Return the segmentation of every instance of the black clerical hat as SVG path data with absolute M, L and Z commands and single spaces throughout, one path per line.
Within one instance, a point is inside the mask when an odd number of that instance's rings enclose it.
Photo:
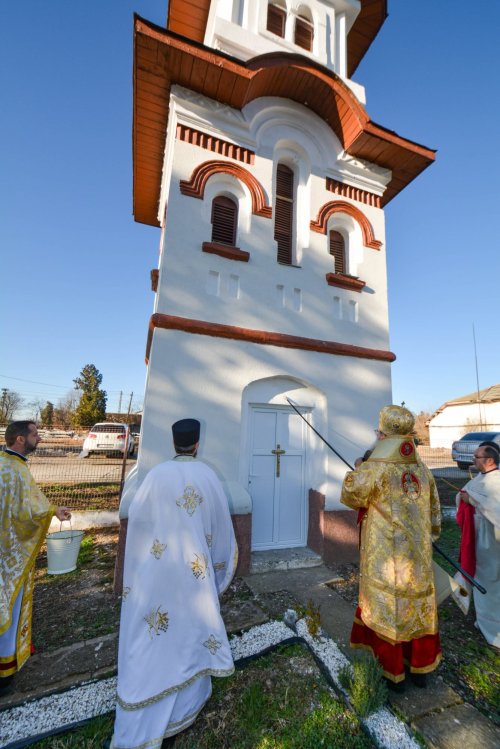
M 200 422 L 195 419 L 190 418 L 177 421 L 172 425 L 173 443 L 180 447 L 189 447 L 195 444 L 199 441 L 200 431 Z

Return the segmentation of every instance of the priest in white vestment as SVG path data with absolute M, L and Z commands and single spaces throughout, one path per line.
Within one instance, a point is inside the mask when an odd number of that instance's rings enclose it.
M 192 724 L 211 694 L 211 676 L 227 676 L 233 673 L 234 665 L 219 605 L 219 597 L 228 586 L 234 574 L 237 562 L 237 548 L 226 496 L 214 471 L 196 458 L 201 424 L 195 419 L 183 419 L 172 426 L 176 457 L 151 469 L 130 505 L 125 555 L 123 596 L 119 639 L 117 705 L 114 732 L 111 744 L 115 749 L 158 749 L 164 740 Z
M 477 476 L 467 483 L 457 495 L 457 503 L 460 499 L 475 507 L 474 517 L 475 535 L 475 555 L 476 561 L 475 578 L 488 592 L 483 594 L 474 588 L 474 602 L 477 625 L 489 644 L 500 648 L 500 473 L 499 469 L 500 455 L 499 447 L 494 443 L 486 442 L 479 445 L 474 454 L 475 465 L 479 472 Z

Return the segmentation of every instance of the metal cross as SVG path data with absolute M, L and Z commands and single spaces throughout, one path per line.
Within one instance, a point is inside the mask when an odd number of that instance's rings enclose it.
M 281 455 L 285 454 L 286 452 L 287 451 L 281 449 L 279 444 L 277 444 L 276 448 L 271 451 L 275 456 L 276 454 L 276 477 L 280 478 L 280 461 Z

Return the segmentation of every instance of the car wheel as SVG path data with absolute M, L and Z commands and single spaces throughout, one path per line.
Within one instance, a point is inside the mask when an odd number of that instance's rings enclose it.
M 457 462 L 457 465 L 460 470 L 467 471 L 469 468 L 469 464 L 462 462 Z

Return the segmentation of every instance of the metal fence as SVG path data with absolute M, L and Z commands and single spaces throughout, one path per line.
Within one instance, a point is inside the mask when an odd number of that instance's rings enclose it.
M 455 462 L 451 457 L 451 448 L 434 448 L 420 445 L 417 449 L 422 460 L 432 472 L 436 482 L 442 504 L 445 505 L 455 506 L 455 495 L 460 488 L 475 475 L 476 475 L 472 469 L 466 470 L 460 470 Z
M 72 510 L 82 511 L 87 510 L 117 510 L 119 506 L 121 483 L 135 463 L 136 457 L 128 457 L 124 460 L 122 456 L 112 457 L 105 454 L 94 454 L 86 457 L 82 450 L 82 438 L 55 439 L 50 443 L 44 441 L 28 459 L 30 470 L 36 482 L 50 501 L 55 504 L 68 506 Z
M 29 466 L 35 480 L 52 503 L 69 506 L 72 510 L 118 510 L 121 482 L 135 463 L 135 456 L 126 458 L 96 454 L 85 458 L 82 452 L 82 439 L 77 437 L 71 438 L 67 436 L 57 439 L 45 440 L 29 458 Z M 473 474 L 468 471 L 459 470 L 456 464 L 451 458 L 451 450 L 443 448 L 432 448 L 419 445 L 418 450 L 423 461 L 431 470 L 436 480 L 443 504 L 453 505 L 456 492 Z

